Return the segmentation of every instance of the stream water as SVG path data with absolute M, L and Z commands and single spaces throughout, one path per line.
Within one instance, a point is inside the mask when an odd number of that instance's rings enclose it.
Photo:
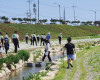
M 1 79 L 0 80 L 23 80 L 23 76 L 25 78 L 29 76 L 29 73 L 33 73 L 32 74 L 39 72 L 39 71 L 44 69 L 46 64 L 47 61 L 48 63 L 47 57 L 45 62 L 42 62 L 42 67 L 37 68 L 37 66 L 36 68 L 34 63 L 33 62 L 33 67 L 30 68 L 26 67 L 21 68 L 15 71 L 13 71 L 8 75 L 7 75 Z M 60 54 L 56 55 L 51 56 L 52 60 L 55 60 L 60 58 L 61 57 L 63 56 Z

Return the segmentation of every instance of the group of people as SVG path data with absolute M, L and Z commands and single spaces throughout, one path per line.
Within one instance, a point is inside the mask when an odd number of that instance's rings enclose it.
M 62 51 L 63 57 L 66 52 L 67 56 L 67 60 L 68 58 L 67 65 L 68 63 L 67 69 L 71 69 L 69 68 L 74 66 L 72 64 L 73 60 L 75 60 L 75 56 L 76 52 L 75 50 L 75 46 L 72 42 L 71 44 L 71 37 L 68 37 L 67 40 L 68 44 L 67 42 L 63 48 L 63 53 Z M 50 62 L 52 61 L 50 55 L 50 45 L 48 41 L 46 41 L 46 44 L 44 56 L 43 56 L 42 60 L 43 62 L 46 56 L 47 56 Z
M 35 33 L 30 35 L 30 38 L 28 34 L 27 32 L 25 36 L 26 44 L 28 44 L 29 38 L 32 46 L 33 44 L 33 47 L 35 43 L 37 47 L 37 43 L 38 45 L 40 41 L 40 46 L 42 46 L 43 44 L 43 47 L 46 43 L 46 40 L 50 41 L 51 37 L 49 32 L 46 36 L 46 34 L 40 34 L 42 35 L 37 34 L 37 36 Z
M 40 47 L 43 43 L 43 45 L 46 45 L 45 50 L 44 56 L 43 56 L 42 60 L 43 62 L 46 56 L 47 56 L 50 62 L 52 61 L 50 55 L 50 50 L 51 52 L 50 48 L 51 46 L 50 45 L 50 41 L 51 37 L 49 32 L 47 35 L 45 34 L 38 35 L 40 34 L 36 35 L 35 32 L 33 35 L 32 33 L 30 37 L 31 45 L 34 45 L 35 42 L 36 46 L 38 45 L 36 44 L 40 42 Z M 67 69 L 71 68 L 70 67 L 70 66 L 73 67 L 72 62 L 74 59 L 75 50 L 75 46 L 72 42 L 71 44 L 71 39 L 69 36 L 67 39 L 68 43 L 66 45 L 65 43 L 64 49 L 66 50 L 68 62 L 68 66 Z M 0 55 L 2 58 L 2 53 L 1 55 L 2 51 L 1 48 L 2 46 L 4 50 L 5 47 L 5 51 L 7 55 L 8 57 L 8 54 L 7 54 L 9 49 L 9 38 L 7 34 L 7 32 L 3 38 L 3 35 L 0 31 Z M 16 30 L 14 33 L 15 34 L 13 34 L 11 39 L 15 47 L 15 51 L 14 49 L 15 53 L 17 53 L 17 48 L 19 48 L 19 36 Z M 61 43 L 62 37 L 62 33 L 61 32 L 58 36 L 59 42 L 60 45 Z M 28 44 L 28 41 L 29 37 L 27 32 L 25 36 L 26 44 Z M 64 51 L 63 52 L 64 54 Z
M 2 49 L 1 51 L 2 46 L 4 50 L 5 47 L 5 51 L 8 56 L 7 52 L 8 53 L 9 48 L 9 44 L 7 32 L 3 38 L 3 35 L 0 31 L 0 56 L 3 57 L 2 54 Z

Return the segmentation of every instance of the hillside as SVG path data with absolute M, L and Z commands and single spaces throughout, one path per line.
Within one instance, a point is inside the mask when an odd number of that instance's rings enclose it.
M 29 35 L 35 33 L 33 32 L 40 34 L 47 34 L 49 31 L 51 34 L 52 38 L 57 38 L 57 37 L 59 33 L 63 33 L 63 37 L 65 38 L 69 36 L 74 37 L 85 36 L 89 36 L 93 35 L 100 34 L 100 27 L 86 26 L 74 26 L 60 25 L 39 25 L 25 24 L 0 24 L 0 32 L 4 33 L 2 34 L 5 35 L 6 31 L 8 33 L 10 37 L 11 37 L 11 36 L 15 30 L 17 30 L 19 34 L 21 39 L 23 39 L 26 33 L 29 33 Z

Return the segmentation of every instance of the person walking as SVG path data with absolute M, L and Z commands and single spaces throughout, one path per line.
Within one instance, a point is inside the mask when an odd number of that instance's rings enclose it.
M 18 49 L 19 47 L 19 35 L 17 31 L 16 35 L 18 40 Z
M 16 30 L 12 36 L 12 41 L 14 45 L 15 49 L 15 51 L 14 49 L 15 53 L 17 53 L 17 49 L 19 41 L 17 34 L 17 32 Z
M 6 33 L 4 37 L 4 40 L 5 38 L 8 42 L 9 40 L 8 33 Z
M 3 47 L 4 42 L 4 38 L 2 33 L 0 31 L 0 39 Z
M 8 39 L 5 39 L 4 47 L 5 49 L 6 55 L 8 56 L 9 44 Z
M 67 69 L 69 69 L 71 65 L 71 67 L 73 67 L 72 63 L 74 59 L 75 47 L 76 46 L 72 43 L 71 42 L 71 37 L 68 37 L 67 39 L 68 43 L 66 44 L 65 44 L 64 48 L 66 49 L 67 55 L 67 60 L 68 58 L 67 65 L 68 63 Z M 64 53 L 64 52 L 63 51 L 63 53 Z
M 3 58 L 2 51 L 1 47 L 2 49 L 2 43 L 0 39 L 0 58 Z
M 32 46 L 33 40 L 33 35 L 31 33 L 30 37 L 30 41 Z
M 41 41 L 40 46 L 42 45 L 43 41 L 43 35 L 42 33 L 40 39 L 41 37 Z
M 52 61 L 50 55 L 50 45 L 48 40 L 46 40 L 46 44 L 44 56 L 43 56 L 42 60 L 43 62 L 45 58 L 47 55 L 50 62 Z
M 25 36 L 26 44 L 28 44 L 28 39 L 29 37 L 27 32 Z
M 39 42 L 40 37 L 38 33 L 37 35 L 37 41 L 39 44 Z
M 59 43 L 61 46 L 62 34 L 61 32 L 58 36 L 59 42 Z
M 43 37 L 43 47 L 46 43 L 46 34 L 44 34 Z
M 34 41 L 37 47 L 36 37 L 36 34 L 34 32 L 33 37 L 33 47 L 34 45 Z
M 51 37 L 50 32 L 48 32 L 48 34 L 46 36 L 46 41 L 47 39 L 49 43 L 50 43 Z M 52 44 L 50 44 L 50 45 L 51 45 Z

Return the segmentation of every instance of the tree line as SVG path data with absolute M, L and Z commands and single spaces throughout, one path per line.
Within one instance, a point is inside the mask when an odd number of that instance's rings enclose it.
M 53 24 L 56 24 L 58 22 L 61 24 L 65 24 L 70 23 L 71 24 L 75 23 L 80 24 L 80 23 L 84 25 L 91 25 L 96 24 L 100 25 L 100 21 L 94 21 L 96 22 L 90 21 L 84 21 L 82 22 L 78 20 L 76 21 L 67 21 L 69 20 L 65 21 L 61 19 L 52 19 L 52 17 L 50 21 L 52 25 Z M 19 21 L 19 23 L 23 22 L 23 21 L 28 23 L 31 22 L 31 23 L 34 22 L 36 23 L 37 19 L 33 18 L 32 19 L 26 18 L 10 18 L 14 21 Z M 49 20 L 45 19 L 41 19 L 40 18 L 39 23 L 44 23 L 44 24 Z M 4 20 L 9 20 L 9 18 L 4 16 L 0 17 L 0 19 L 6 21 Z

